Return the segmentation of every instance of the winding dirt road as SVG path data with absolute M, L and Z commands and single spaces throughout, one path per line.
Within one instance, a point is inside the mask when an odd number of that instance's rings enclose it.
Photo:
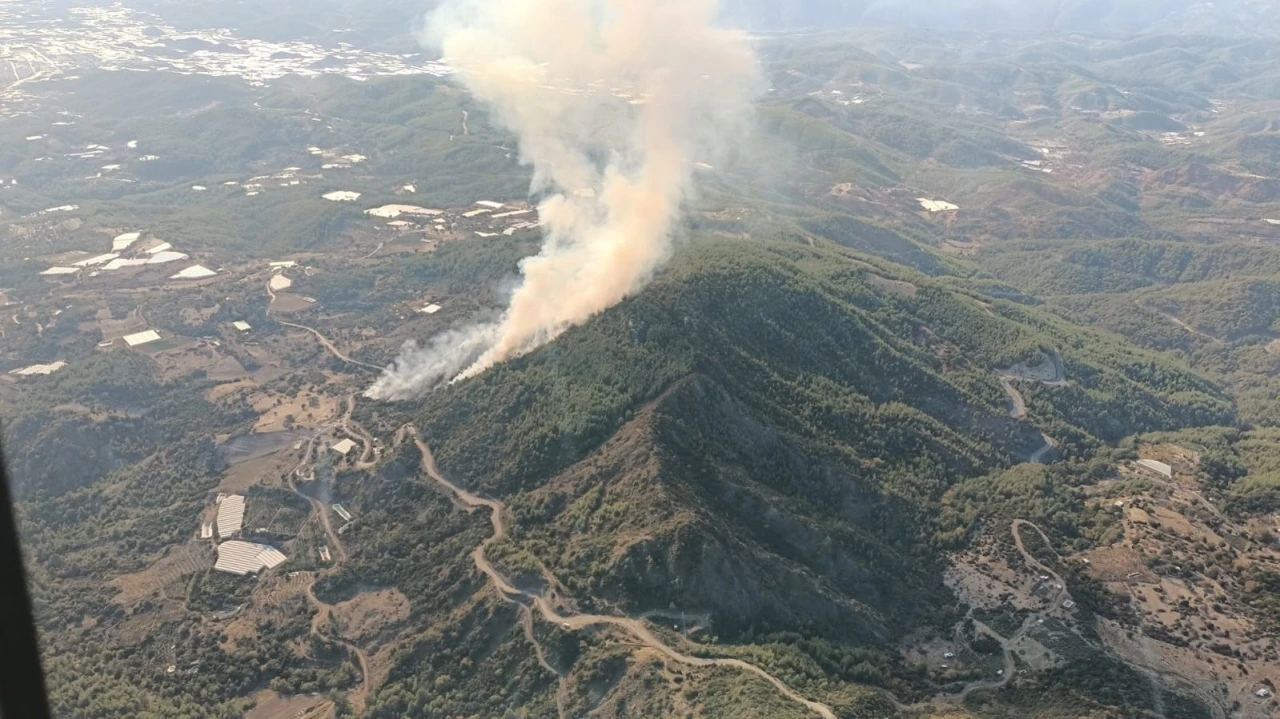
M 675 662 L 696 667 L 722 666 L 738 669 L 755 675 L 768 682 L 787 698 L 807 708 L 824 719 L 838 719 L 830 706 L 809 700 L 763 669 L 741 660 L 724 658 L 704 658 L 687 655 L 668 646 L 640 621 L 623 617 L 579 614 L 563 615 L 543 596 L 517 589 L 491 564 L 486 555 L 488 547 L 508 536 L 504 517 L 505 505 L 499 501 L 483 498 L 459 487 L 445 478 L 439 471 L 429 446 L 423 441 L 415 428 L 409 426 L 401 430 L 411 434 L 422 456 L 422 467 L 427 476 L 459 500 L 469 511 L 482 508 L 489 510 L 494 533 L 471 554 L 476 566 L 506 599 L 520 603 L 531 602 L 545 620 L 568 630 L 581 630 L 596 626 L 612 626 L 626 631 L 641 643 Z
M 370 689 L 370 680 L 371 674 L 368 657 L 364 651 L 354 644 L 340 637 L 332 636 L 327 636 L 319 630 L 320 625 L 327 621 L 332 621 L 332 606 L 322 602 L 316 597 L 313 591 L 316 575 L 312 575 L 311 580 L 304 589 L 309 602 L 317 609 L 317 614 L 311 624 L 311 633 L 322 641 L 337 644 L 356 655 L 361 671 L 362 676 L 360 690 L 348 694 L 348 699 L 358 714 L 363 712 Z
M 353 359 L 337 348 L 324 334 L 313 328 L 299 324 L 277 319 L 278 324 L 305 331 L 311 334 L 336 358 L 346 363 L 381 373 L 384 368 L 379 367 Z M 276 297 L 268 282 L 266 289 L 269 300 L 267 314 L 270 315 L 270 307 Z
M 367 369 L 379 373 L 383 372 L 383 368 L 359 361 L 352 358 L 345 354 L 334 345 L 330 340 L 316 329 L 303 325 L 289 322 L 281 320 L 277 320 L 278 323 L 285 326 L 303 330 L 315 336 L 320 343 L 335 357 L 340 360 L 349 364 Z
M 1016 383 L 1024 381 L 1038 382 L 1048 386 L 1064 387 L 1068 384 L 1066 375 L 1065 364 L 1059 352 L 1055 350 L 1045 355 L 1052 367 L 1052 375 L 1047 377 L 1040 373 L 1029 370 L 1021 370 L 1017 367 L 998 372 L 998 378 L 1002 388 L 1008 396 L 1011 402 L 1010 415 L 1014 420 L 1023 421 L 1029 418 L 1030 414 L 1026 400 Z M 1028 462 L 1036 464 L 1044 463 L 1044 458 L 1053 450 L 1058 448 L 1058 442 L 1046 434 L 1042 433 L 1045 444 L 1029 456 Z

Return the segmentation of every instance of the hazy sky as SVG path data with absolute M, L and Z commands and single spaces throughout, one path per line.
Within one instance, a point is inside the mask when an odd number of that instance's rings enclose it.
M 1150 30 L 1210 32 L 1241 32 L 1273 34 L 1280 28 L 1280 3 L 1273 0 L 1217 0 L 1211 3 L 1200 0 L 723 0 L 728 11 L 738 19 L 755 27 L 792 27 L 839 24 L 886 25 L 926 25 L 969 30 L 1004 29 L 1130 34 Z

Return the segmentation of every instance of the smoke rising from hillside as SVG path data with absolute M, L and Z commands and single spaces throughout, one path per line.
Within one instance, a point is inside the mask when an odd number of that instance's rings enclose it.
M 756 65 L 744 34 L 716 27 L 718 0 L 447 0 L 432 16 L 429 32 L 476 98 L 519 137 L 522 162 L 533 167 L 533 195 L 543 198 L 538 209 L 545 239 L 541 252 L 521 263 L 522 280 L 502 318 L 435 337 L 424 347 L 409 347 L 368 393 L 374 398 L 394 400 L 412 397 L 448 381 L 474 377 L 496 364 L 525 354 L 617 303 L 646 284 L 672 251 L 672 230 L 690 188 L 694 163 L 700 152 L 745 114 Z

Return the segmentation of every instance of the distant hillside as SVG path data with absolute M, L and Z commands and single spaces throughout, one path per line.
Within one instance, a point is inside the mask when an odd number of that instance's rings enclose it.
M 1196 0 L 940 0 L 932 3 L 919 0 L 727 0 L 726 5 L 732 17 L 754 28 L 774 30 L 841 25 L 886 26 L 915 26 L 980 31 L 1005 30 L 1126 35 L 1148 32 L 1170 32 L 1193 31 L 1222 34 L 1275 35 L 1280 31 L 1280 20 L 1275 3 L 1264 0 L 1228 0 L 1221 2 L 1203 2 Z

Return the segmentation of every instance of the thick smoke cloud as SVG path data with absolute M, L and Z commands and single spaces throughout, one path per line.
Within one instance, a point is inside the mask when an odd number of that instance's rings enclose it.
M 418 395 L 447 381 L 474 377 L 496 364 L 523 355 L 615 304 L 644 285 L 671 253 L 673 228 L 690 188 L 695 162 L 745 115 L 757 67 L 744 34 L 716 27 L 717 0 L 448 0 L 432 15 L 430 33 L 476 98 L 488 104 L 497 119 L 519 135 L 522 161 L 533 168 L 533 195 L 543 198 L 538 209 L 545 239 L 541 252 L 521 263 L 522 280 L 501 318 L 436 337 L 422 347 L 409 347 L 368 393 L 374 398 L 396 400 Z

